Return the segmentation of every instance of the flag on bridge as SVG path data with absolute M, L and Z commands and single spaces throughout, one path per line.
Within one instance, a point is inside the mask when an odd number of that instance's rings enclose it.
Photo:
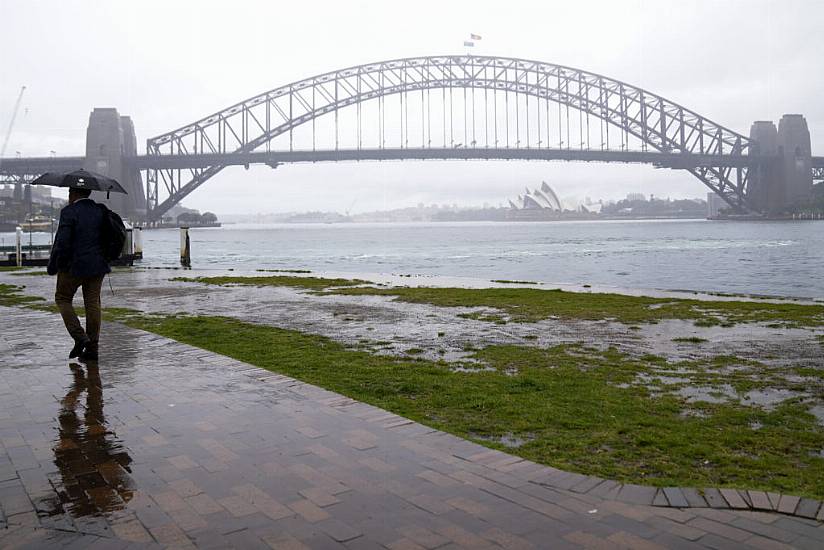
M 480 40 L 483 38 L 479 35 L 473 34 L 470 34 L 470 39 L 473 40 Z
M 470 41 L 464 41 L 463 43 L 464 47 L 474 47 L 474 42 Z

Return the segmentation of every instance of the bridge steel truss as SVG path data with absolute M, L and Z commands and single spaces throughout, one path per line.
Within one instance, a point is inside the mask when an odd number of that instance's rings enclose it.
M 812 168 L 812 173 L 813 183 L 824 184 L 824 166 L 815 166 L 815 164 Z
M 617 128 L 621 142 L 620 151 L 627 151 L 630 135 L 640 141 L 642 148 L 688 158 L 692 156 L 741 157 L 750 153 L 750 140 L 676 103 L 645 90 L 605 76 L 561 65 L 513 58 L 465 55 L 406 58 L 361 65 L 322 74 L 273 89 L 182 127 L 147 140 L 147 157 L 194 155 L 234 155 L 269 149 L 271 140 L 288 132 L 290 151 L 293 146 L 292 134 L 295 129 L 324 115 L 334 113 L 336 150 L 338 143 L 338 110 L 388 96 L 413 92 L 438 89 L 491 90 L 530 96 L 566 107 L 567 134 L 569 138 L 569 108 L 587 116 L 587 133 L 590 115 L 601 120 L 607 129 L 607 143 L 601 143 L 600 149 L 609 149 L 609 127 Z M 149 220 L 157 220 L 170 208 L 227 166 L 217 162 L 212 166 L 192 168 L 152 168 L 147 171 L 146 194 Z M 690 165 L 688 161 L 684 167 L 738 211 L 748 211 L 746 194 L 750 164 Z M 474 137 L 469 147 L 481 149 L 489 144 L 479 146 Z M 361 145 L 360 117 L 358 118 L 358 149 Z M 519 141 L 514 149 L 524 148 Z M 386 142 L 381 134 L 381 148 Z M 160 191 L 166 191 L 162 201 Z

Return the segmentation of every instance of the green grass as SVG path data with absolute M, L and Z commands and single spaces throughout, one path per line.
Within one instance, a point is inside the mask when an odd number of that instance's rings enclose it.
M 179 277 L 171 280 L 219 285 L 287 286 L 347 295 L 377 295 L 393 297 L 397 300 L 412 303 L 424 303 L 444 307 L 484 307 L 498 309 L 504 315 L 485 312 L 463 313 L 462 317 L 504 324 L 508 321 L 521 322 L 533 322 L 549 318 L 584 320 L 597 320 L 610 319 L 629 325 L 657 322 L 668 319 L 690 320 L 698 327 L 722 326 L 727 327 L 740 323 L 764 323 L 773 328 L 824 327 L 824 305 L 811 305 L 791 303 L 769 303 L 749 301 L 710 301 L 632 296 L 608 293 L 587 293 L 566 292 L 559 289 L 503 288 L 479 289 L 415 287 L 378 288 L 363 280 L 336 279 L 313 277 L 277 276 L 244 277 L 234 276 L 217 277 Z M 501 281 L 497 282 L 529 283 L 527 281 Z
M 502 325 L 507 323 L 506 319 L 500 315 L 492 313 L 478 312 L 471 312 L 467 313 L 462 313 L 457 315 L 457 317 L 461 318 L 484 321 Z
M 824 327 L 824 306 L 787 303 L 772 303 L 741 301 L 709 301 L 631 296 L 607 293 L 584 293 L 566 292 L 558 289 L 550 290 L 523 288 L 503 288 L 481 289 L 409 287 L 386 288 L 359 287 L 333 289 L 332 293 L 350 295 L 378 295 L 394 297 L 399 301 L 430 304 L 445 307 L 480 307 L 495 308 L 508 315 L 510 322 L 533 322 L 549 318 L 588 320 L 612 319 L 630 325 L 653 323 L 668 319 L 692 320 L 697 326 L 730 326 L 734 324 L 760 322 L 777 324 L 783 327 Z M 499 317 L 488 319 L 497 323 Z M 478 318 L 490 316 L 483 313 Z
M 39 271 L 35 271 L 19 272 L 11 273 L 12 276 L 49 276 L 48 272 L 43 270 Z
M 15 266 L 0 266 L 0 272 L 18 271 L 19 270 L 25 269 L 27 268 Z
M 686 343 L 691 343 L 698 344 L 703 343 L 709 340 L 698 337 L 692 336 L 690 337 L 677 337 L 672 339 L 673 342 Z
M 622 481 L 665 486 L 721 486 L 778 491 L 818 498 L 824 497 L 824 459 L 812 456 L 824 447 L 824 430 L 806 410 L 806 404 L 790 400 L 771 412 L 740 404 L 687 403 L 676 395 L 653 393 L 649 387 L 632 382 L 640 375 L 672 368 L 684 369 L 686 363 L 671 364 L 656 356 L 633 359 L 614 350 L 602 352 L 580 346 L 565 345 L 544 349 L 513 346 L 492 346 L 475 352 L 473 357 L 494 370 L 469 374 L 452 372 L 453 364 L 403 357 L 384 356 L 349 348 L 324 337 L 215 317 L 129 317 L 127 324 L 309 382 L 463 437 L 499 437 L 506 434 L 528 440 L 523 446 L 512 450 L 487 440 L 480 443 L 563 469 Z M 735 358 L 723 357 L 705 364 L 689 364 L 701 376 L 718 378 L 717 367 L 735 362 Z M 681 415 L 685 407 L 701 410 L 707 418 Z M 762 426 L 757 431 L 749 428 L 755 421 Z
M 524 284 L 537 285 L 542 283 L 533 281 L 511 280 L 499 279 L 497 280 L 491 280 L 491 282 L 505 284 Z
M 170 279 L 174 281 L 189 282 L 223 286 L 235 285 L 264 287 L 269 286 L 281 286 L 301 288 L 312 290 L 325 290 L 335 287 L 341 287 L 368 284 L 368 281 L 337 278 L 303 277 L 295 276 L 257 276 L 253 277 L 231 276 L 217 276 L 215 277 L 177 277 Z
M 312 273 L 312 270 L 298 269 L 256 269 L 257 272 L 265 272 L 288 273 L 298 273 L 305 274 Z
M 26 289 L 24 285 L 13 285 L 0 283 L 0 306 L 19 306 L 30 305 L 38 302 L 42 302 L 43 298 L 22 294 L 22 290 Z

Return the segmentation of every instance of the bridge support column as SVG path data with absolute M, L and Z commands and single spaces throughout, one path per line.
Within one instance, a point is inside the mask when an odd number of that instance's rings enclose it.
M 806 121 L 801 114 L 788 114 L 783 116 L 779 123 L 778 130 L 778 153 L 782 159 L 781 170 L 782 178 L 785 184 L 785 205 L 790 206 L 796 205 L 809 199 L 812 191 L 812 166 L 810 133 Z
M 770 215 L 782 215 L 795 206 L 810 198 L 812 190 L 812 180 L 810 136 L 806 121 L 802 115 L 794 114 L 786 114 L 780 119 L 778 128 L 770 121 L 758 121 L 752 124 L 749 137 L 755 142 L 750 154 L 771 157 L 775 159 L 752 169 L 747 193 L 752 205 L 760 211 Z
M 145 196 L 139 171 L 128 167 L 122 157 L 133 156 L 137 154 L 136 140 L 133 123 L 129 117 L 120 115 L 115 108 L 95 108 L 90 115 L 87 131 L 85 168 L 116 179 L 128 191 L 127 195 L 113 193 L 108 200 L 104 195 L 93 197 L 99 201 L 105 203 L 124 218 L 135 220 L 144 218 L 146 213 Z

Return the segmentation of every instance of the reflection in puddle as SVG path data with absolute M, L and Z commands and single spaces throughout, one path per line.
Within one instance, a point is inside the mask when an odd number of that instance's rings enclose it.
M 132 498 L 134 492 L 129 466 L 132 460 L 114 433 L 108 430 L 103 412 L 103 394 L 98 366 L 90 362 L 87 366 L 87 375 L 79 365 L 71 365 L 74 377 L 73 383 L 62 400 L 58 422 L 59 436 L 53 448 L 54 460 L 61 477 L 59 484 L 55 483 L 59 501 L 55 503 L 53 513 L 61 513 L 65 510 L 75 517 L 100 514 L 120 509 Z M 84 392 L 86 396 L 84 407 L 82 400 Z

